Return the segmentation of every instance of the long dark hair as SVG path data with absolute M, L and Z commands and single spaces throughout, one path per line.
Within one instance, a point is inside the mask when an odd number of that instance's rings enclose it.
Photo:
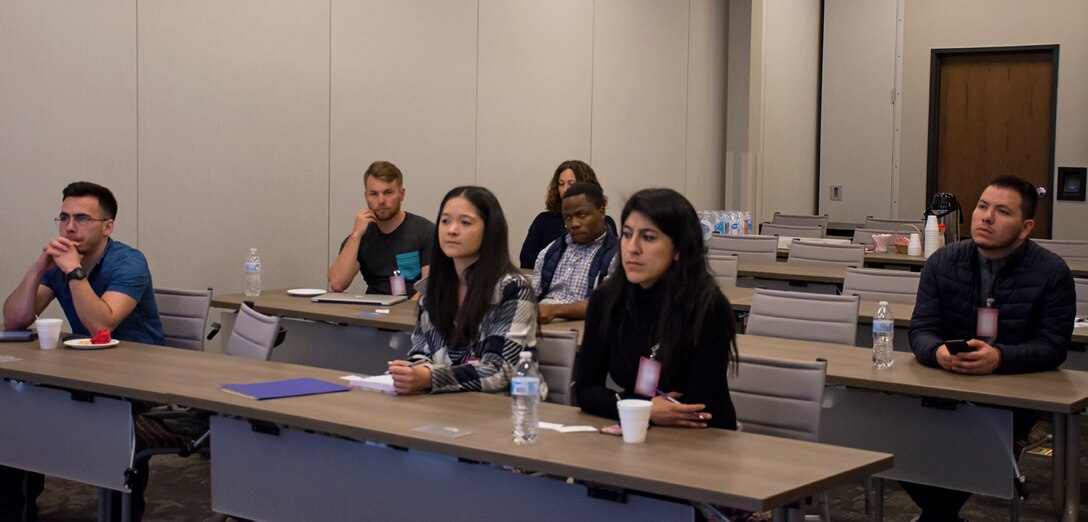
M 495 287 L 506 273 L 518 273 L 509 258 L 507 222 L 497 198 L 486 188 L 475 186 L 459 186 L 448 192 L 440 204 L 435 222 L 440 224 L 445 204 L 454 197 L 463 197 L 474 206 L 484 224 L 484 233 L 478 260 L 467 269 L 465 275 L 468 287 L 463 303 L 458 307 L 458 288 L 459 282 L 453 260 L 442 251 L 438 237 L 440 225 L 435 227 L 435 234 L 426 293 L 423 299 L 423 306 L 433 324 L 450 346 L 465 346 L 473 342 L 476 337 L 480 323 L 489 306 Z
M 580 160 L 568 160 L 561 163 L 555 170 L 547 188 L 546 197 L 546 211 L 554 213 L 560 213 L 562 204 L 558 188 L 559 177 L 565 170 L 570 169 L 574 175 L 576 182 L 587 182 L 601 187 L 594 170 L 586 163 Z M 607 197 L 604 202 L 607 203 Z
M 624 223 L 633 211 L 645 216 L 672 241 L 678 257 L 672 264 L 665 275 L 657 284 L 664 285 L 663 304 L 657 327 L 660 359 L 665 369 L 686 367 L 691 349 L 697 342 L 706 321 L 724 320 L 727 324 L 730 360 L 735 364 L 738 359 L 734 318 L 731 308 L 727 303 L 725 318 L 707 317 L 712 304 L 722 293 L 708 270 L 699 222 L 695 210 L 687 199 L 672 189 L 657 188 L 638 191 L 625 203 L 620 223 Z M 604 341 L 620 307 L 633 307 L 632 284 L 627 281 L 625 269 L 620 261 L 610 277 L 597 290 L 605 300 L 600 328 L 596 333 Z

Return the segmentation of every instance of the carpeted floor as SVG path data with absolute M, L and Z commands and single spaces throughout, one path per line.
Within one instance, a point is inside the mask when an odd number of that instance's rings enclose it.
M 212 516 L 210 496 L 210 462 L 202 457 L 183 458 L 159 455 L 152 460 L 152 472 L 148 495 L 148 508 L 145 521 L 204 521 Z M 70 522 L 95 520 L 97 512 L 97 491 L 90 487 L 55 478 L 47 478 L 45 491 L 39 500 L 40 520 L 51 522 Z M 1022 469 L 1028 478 L 1030 495 L 1023 503 L 1021 519 L 1026 522 L 1056 520 L 1050 500 L 1050 456 L 1036 453 L 1025 456 Z M 847 522 L 867 521 L 870 517 L 865 512 L 863 483 L 857 482 L 830 491 L 832 520 Z M 1009 521 L 1009 501 L 973 496 L 961 514 L 973 522 Z M 887 482 L 885 488 L 886 521 L 907 522 L 917 514 L 917 509 L 896 483 Z M 1082 419 L 1081 469 L 1088 469 L 1088 419 Z M 1082 520 L 1088 520 L 1088 493 L 1082 483 L 1081 504 Z

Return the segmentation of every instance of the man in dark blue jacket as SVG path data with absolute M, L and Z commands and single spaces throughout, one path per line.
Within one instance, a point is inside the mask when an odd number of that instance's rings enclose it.
M 958 241 L 940 249 L 929 258 L 923 270 L 909 334 L 912 351 L 921 363 L 956 373 L 976 375 L 1046 371 L 1055 369 L 1065 361 L 1075 319 L 1075 287 L 1071 272 L 1065 262 L 1055 254 L 1027 239 L 1035 223 L 1033 219 L 1038 199 L 1035 187 L 1024 179 L 1003 175 L 991 181 L 980 197 L 972 215 L 971 240 Z M 955 521 L 969 493 L 904 483 L 904 487 L 923 511 L 919 521 Z M 1028 412 L 1014 411 L 1014 438 L 1024 439 L 1035 421 Z M 964 338 L 970 350 L 952 354 L 945 341 Z
M 548 323 L 557 318 L 576 320 L 584 318 L 590 293 L 608 274 L 618 248 L 618 239 L 611 229 L 606 226 L 606 199 L 601 188 L 591 183 L 580 182 L 569 186 L 562 198 L 562 215 L 567 233 L 551 243 L 537 255 L 531 283 L 539 301 L 538 318 L 541 323 Z

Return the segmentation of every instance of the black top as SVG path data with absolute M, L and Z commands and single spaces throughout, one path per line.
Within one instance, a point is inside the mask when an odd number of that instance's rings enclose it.
M 917 359 L 927 366 L 937 367 L 936 351 L 947 339 L 976 339 L 977 311 L 989 297 L 994 298 L 998 314 L 998 334 L 993 346 L 1002 353 L 1001 364 L 995 373 L 1018 373 L 1051 370 L 1065 362 L 1071 338 L 1076 311 L 1074 279 L 1066 263 L 1057 255 L 1029 240 L 990 270 L 992 281 L 983 282 L 977 246 L 972 240 L 962 240 L 938 249 L 927 261 L 922 270 L 916 302 L 909 331 L 910 345 Z M 989 292 L 983 293 L 983 286 L 989 286 Z
M 532 223 L 522 246 L 519 258 L 520 268 L 532 270 L 540 251 L 547 247 L 550 243 L 566 234 L 565 225 L 561 214 L 544 211 L 537 215 Z M 610 216 L 606 216 L 606 224 L 618 238 L 616 223 Z
M 608 418 L 618 419 L 617 394 L 606 387 L 606 377 L 610 375 L 615 383 L 625 390 L 619 395 L 624 398 L 635 398 L 634 390 L 640 358 L 650 356 L 651 348 L 658 340 L 658 326 L 665 285 L 659 284 L 649 290 L 631 284 L 627 306 L 613 316 L 612 325 L 605 336 L 598 334 L 604 303 L 600 290 L 593 293 L 588 304 L 583 343 L 577 355 L 574 370 L 574 390 L 578 405 L 586 412 Z M 687 367 L 679 370 L 663 370 L 658 387 L 665 392 L 682 392 L 682 403 L 703 404 L 712 416 L 708 426 L 726 429 L 736 429 L 736 413 L 728 392 L 729 335 L 728 327 L 734 319 L 730 316 L 728 302 L 722 294 L 716 293 L 696 345 L 692 347 Z
M 360 271 L 367 285 L 367 293 L 391 295 L 392 291 L 389 279 L 395 270 L 399 270 L 406 281 L 406 288 L 411 295 L 412 285 L 420 279 L 422 267 L 428 266 L 431 258 L 436 227 L 429 220 L 407 212 L 404 221 L 392 232 L 388 234 L 383 233 L 375 222 L 371 222 L 361 239 L 357 257 L 360 267 Z M 342 251 L 347 239 L 339 246 Z

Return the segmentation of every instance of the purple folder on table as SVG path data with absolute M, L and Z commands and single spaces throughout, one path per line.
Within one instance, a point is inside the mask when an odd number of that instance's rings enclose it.
M 297 378 L 292 379 L 246 384 L 225 384 L 220 387 L 221 390 L 254 399 L 260 400 L 350 391 L 349 387 L 312 378 Z

